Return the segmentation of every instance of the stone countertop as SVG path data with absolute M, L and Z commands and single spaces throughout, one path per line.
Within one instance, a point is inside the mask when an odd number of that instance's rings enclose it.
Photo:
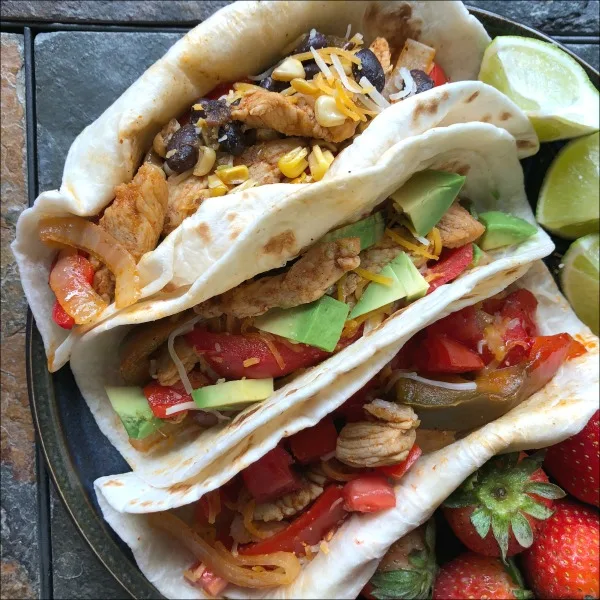
M 27 180 L 25 136 L 24 39 L 22 34 L 2 32 L 1 37 L 2 59 L 1 181 L 2 209 L 1 311 L 1 467 L 2 483 L 1 516 L 2 553 L 0 594 L 2 598 L 38 598 L 43 588 L 39 552 L 48 533 L 53 561 L 49 577 L 44 577 L 50 588 L 44 597 L 65 598 L 123 598 L 126 594 L 97 560 L 75 529 L 52 486 L 50 492 L 48 532 L 38 531 L 35 438 L 28 403 L 24 358 L 26 307 L 13 258 L 8 247 L 13 237 L 16 219 L 27 203 Z M 50 96 L 37 95 L 37 135 L 41 190 L 58 185 L 66 151 L 83 124 L 93 120 L 105 107 L 97 86 L 107 87 L 114 98 L 179 36 L 175 33 L 150 32 L 129 34 L 92 35 L 78 32 L 39 33 L 35 40 L 38 90 L 48 89 L 55 73 L 68 63 L 70 49 L 86 36 L 79 69 L 69 69 L 70 83 Z M 157 23 L 186 25 L 202 19 L 227 2 L 220 0 L 205 2 L 151 0 L 144 2 L 107 1 L 84 2 L 77 1 L 47 2 L 4 0 L 1 9 L 2 21 L 78 23 L 83 22 L 152 25 Z M 598 69 L 598 2 L 548 1 L 540 2 L 480 0 L 469 4 L 515 19 L 556 37 Z M 115 55 L 114 35 L 119 36 L 119 46 L 126 57 L 119 75 L 110 79 L 89 77 L 90 70 Z M 89 85 L 89 101 L 83 106 L 69 100 L 70 89 L 86 81 Z M 50 118 L 54 113 L 65 126 L 59 132 L 53 130 Z M 69 113 L 74 105 L 80 112 Z

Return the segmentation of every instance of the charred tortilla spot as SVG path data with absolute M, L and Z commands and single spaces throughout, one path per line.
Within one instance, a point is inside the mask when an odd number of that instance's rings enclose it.
M 486 114 L 481 118 L 481 122 L 487 123 L 491 122 L 492 118 L 492 115 L 490 114 Z
M 470 103 L 476 99 L 480 94 L 480 92 L 478 91 L 476 91 L 468 97 L 465 101 L 465 103 Z
M 237 217 L 238 216 L 237 213 L 230 213 L 227 215 L 227 219 L 231 222 L 233 222 Z
M 141 503 L 141 506 L 147 507 L 145 506 L 150 506 L 152 505 L 152 501 L 145 501 Z
M 202 222 L 197 225 L 196 229 L 203 241 L 207 243 L 211 242 L 212 238 L 209 225 L 204 222 Z
M 240 229 L 233 229 L 229 236 L 229 239 L 233 241 L 239 236 L 242 230 Z
M 282 254 L 286 251 L 290 251 L 295 247 L 296 239 L 292 230 L 287 230 L 273 237 L 263 247 L 264 252 L 268 254 Z
M 110 480 L 103 485 L 106 487 L 112 487 L 110 486 L 116 487 L 120 487 L 124 485 L 123 483 L 117 480 Z
M 293 388 L 295 389 L 292 389 L 285 394 L 285 398 L 286 397 L 293 394 L 297 392 L 297 389 Z
M 501 121 L 505 121 L 511 118 L 512 116 L 513 115 L 509 112 L 506 111 L 501 113 L 500 118 Z
M 186 493 L 190 490 L 191 486 L 190 484 L 181 483 L 172 486 L 168 488 L 170 493 L 184 494 Z

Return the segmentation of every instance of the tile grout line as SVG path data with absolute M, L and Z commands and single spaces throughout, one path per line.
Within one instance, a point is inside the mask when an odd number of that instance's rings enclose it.
M 41 600 L 53 600 L 53 582 L 49 486 L 48 474 L 45 465 L 45 461 L 36 432 L 35 440 L 36 446 L 37 504 L 38 514 L 37 527 L 40 587 L 39 591 Z M 30 28 L 26 27 L 24 33 L 25 94 L 26 98 L 26 132 L 27 166 L 28 204 L 32 205 L 37 195 L 37 164 L 36 153 L 35 96 L 34 51 L 32 33 Z M 28 320 L 33 318 L 29 310 Z

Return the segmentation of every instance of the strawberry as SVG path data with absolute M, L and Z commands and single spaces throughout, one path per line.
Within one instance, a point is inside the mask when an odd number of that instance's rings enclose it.
M 596 411 L 582 431 L 570 438 L 549 448 L 544 461 L 544 468 L 555 478 L 559 485 L 579 500 L 600 507 L 600 448 L 599 444 L 600 432 L 600 411 Z
M 533 597 L 531 593 L 523 589 L 513 565 L 508 571 L 500 559 L 467 552 L 442 567 L 435 582 L 432 600 L 449 600 L 471 598 L 500 599 L 524 599 Z
M 547 522 L 545 527 L 539 534 L 531 548 L 524 553 L 522 563 L 525 574 L 537 598 L 600 598 L 599 579 L 599 558 L 600 530 L 598 510 L 571 500 L 563 500 L 555 503 L 555 513 Z
M 435 524 L 432 518 L 427 524 L 414 530 L 393 544 L 379 564 L 377 571 L 362 593 L 369 599 L 387 600 L 396 599 L 421 599 L 429 598 L 437 569 L 435 559 Z
M 455 534 L 470 550 L 485 555 L 505 558 L 523 551 L 531 545 L 544 520 L 552 515 L 552 501 L 565 495 L 561 489 L 548 482 L 548 478 L 541 468 L 544 456 L 543 451 L 529 457 L 523 453 L 512 453 L 493 458 L 467 479 L 446 501 L 443 506 L 444 515 Z

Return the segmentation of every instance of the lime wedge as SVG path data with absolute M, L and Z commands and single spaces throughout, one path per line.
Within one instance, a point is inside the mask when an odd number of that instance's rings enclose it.
M 578 317 L 598 336 L 599 329 L 600 296 L 599 269 L 600 235 L 596 233 L 580 238 L 572 244 L 563 258 L 564 267 L 561 273 L 561 282 L 563 290 Z
M 575 140 L 566 145 L 554 160 L 545 176 L 538 200 L 536 218 L 542 226 L 561 237 L 572 239 L 598 231 L 600 206 L 599 177 L 600 166 L 599 157 L 599 134 L 595 133 Z
M 599 94 L 580 65 L 570 56 L 555 45 L 530 38 L 511 36 L 501 36 L 494 39 L 485 52 L 479 75 L 480 80 L 493 86 L 512 100 L 528 115 L 541 142 L 575 137 L 599 130 Z

